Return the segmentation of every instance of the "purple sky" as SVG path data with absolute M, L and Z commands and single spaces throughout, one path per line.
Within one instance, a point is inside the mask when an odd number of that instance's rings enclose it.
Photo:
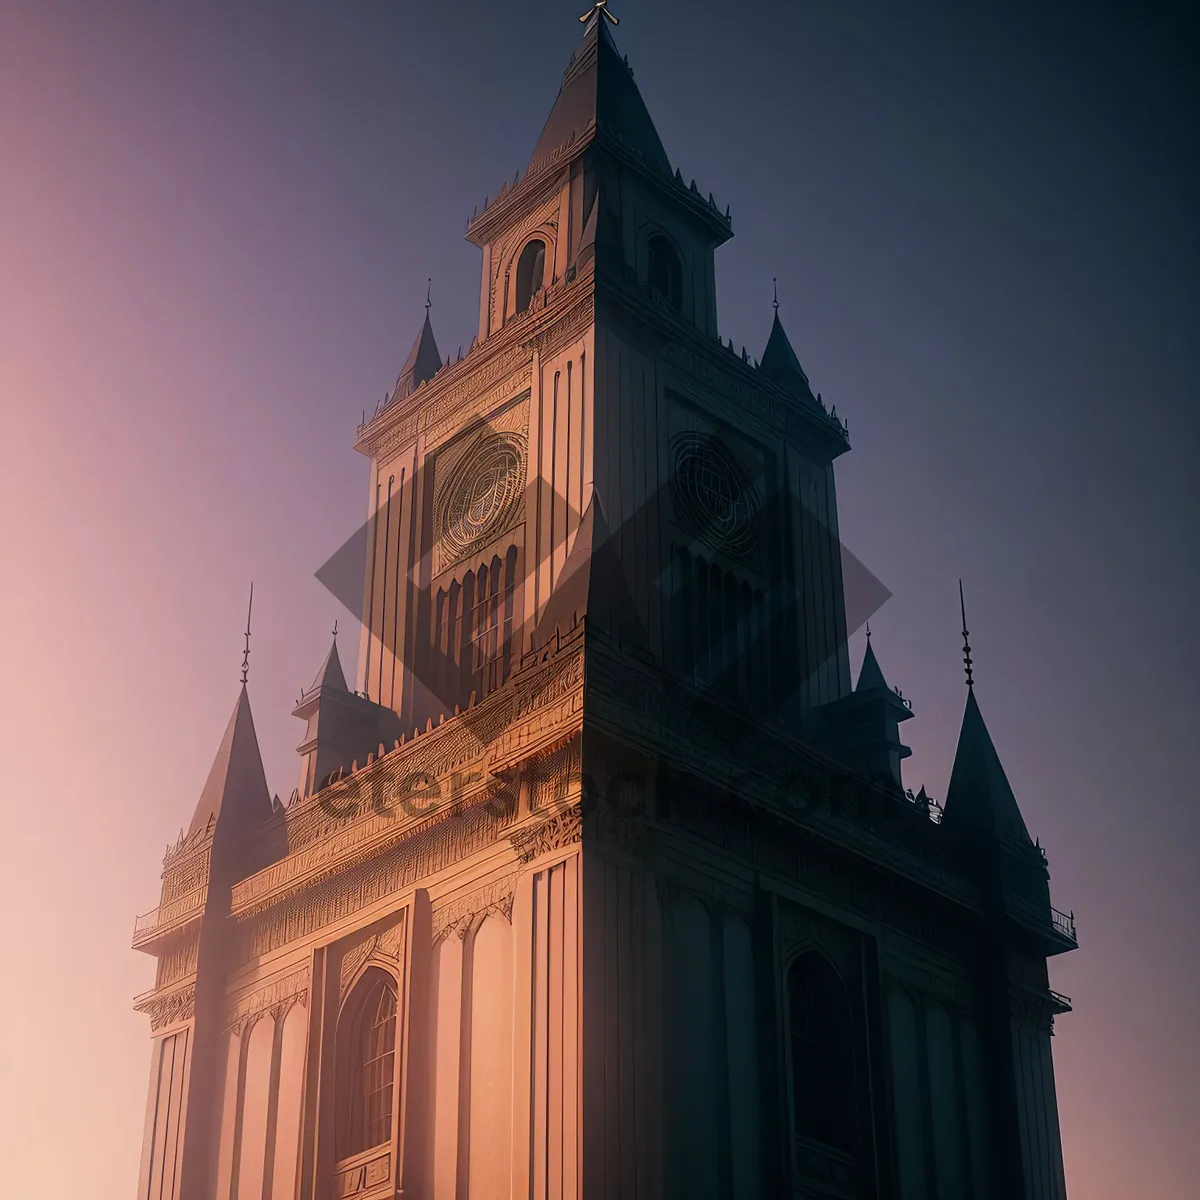
M 0 1195 L 71 1196 L 121 1200 L 133 1191 L 146 1083 L 148 1024 L 129 1005 L 152 981 L 151 961 L 128 950 L 134 915 L 155 905 L 162 849 L 188 819 L 236 696 L 247 583 L 256 581 L 251 695 L 271 787 L 286 797 L 297 780 L 295 697 L 323 658 L 333 620 L 351 621 L 312 574 L 363 520 L 367 464 L 350 449 L 355 425 L 392 384 L 420 323 L 428 275 L 442 353 L 470 342 L 477 316 L 479 252 L 461 237 L 473 208 L 525 166 L 579 32 L 583 2 L 415 4 L 391 0 L 102 3 L 0 0 L 0 512 L 6 831 L 0 842 Z M 1049 851 L 1054 903 L 1077 912 L 1081 950 L 1052 964 L 1052 984 L 1076 1000 L 1054 1042 L 1069 1188 L 1083 1200 L 1184 1198 L 1196 1180 L 1198 966 L 1194 744 L 1200 674 L 1195 612 L 1200 280 L 1194 24 L 1142 5 L 1117 15 L 1075 6 L 616 1 L 617 35 L 674 165 L 732 211 L 736 238 L 717 255 L 721 333 L 760 355 L 770 323 L 771 278 L 778 275 L 781 315 L 812 383 L 849 423 L 854 450 L 837 464 L 843 541 L 895 594 L 871 624 L 883 670 L 914 704 L 906 782 L 943 798 L 964 698 L 956 580 L 964 577 L 979 699 L 1031 831 Z

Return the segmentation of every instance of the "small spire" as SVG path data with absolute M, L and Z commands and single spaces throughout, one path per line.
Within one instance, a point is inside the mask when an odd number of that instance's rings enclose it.
M 973 690 L 973 679 L 971 653 L 969 642 L 969 636 L 966 623 L 962 581 L 960 577 L 959 583 L 960 599 L 960 610 L 962 621 L 962 633 L 964 640 L 963 648 L 966 679 L 968 689 Z
M 430 276 L 427 281 L 427 297 L 425 305 L 426 312 L 430 311 L 431 303 L 431 285 L 432 281 Z
M 247 618 L 247 626 L 245 632 L 245 643 L 241 682 L 243 686 L 247 686 L 249 663 L 252 606 L 253 598 L 253 585 L 251 581 Z
M 773 277 L 773 308 L 777 313 L 779 306 L 777 284 L 777 277 Z

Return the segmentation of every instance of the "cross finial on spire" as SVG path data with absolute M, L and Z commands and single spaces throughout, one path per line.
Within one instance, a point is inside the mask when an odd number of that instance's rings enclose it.
M 607 7 L 607 0 L 597 0 L 587 12 L 579 17 L 579 21 L 586 24 L 595 16 L 601 16 L 606 19 L 614 26 L 619 24 L 619 19 L 610 12 Z
M 777 283 L 777 277 L 773 277 L 773 309 L 777 312 L 779 307 Z
M 425 305 L 426 311 L 428 312 L 431 306 L 431 277 L 429 277 L 427 281 L 427 297 Z
M 245 632 L 245 643 L 241 682 L 243 686 L 247 685 L 249 664 L 251 621 L 253 594 L 253 585 L 251 581 L 247 618 L 247 626 Z
M 962 633 L 964 638 L 963 653 L 967 687 L 973 691 L 973 681 L 971 652 L 969 642 L 969 637 L 965 617 L 965 606 L 961 577 L 959 581 L 960 601 L 960 610 L 962 621 Z

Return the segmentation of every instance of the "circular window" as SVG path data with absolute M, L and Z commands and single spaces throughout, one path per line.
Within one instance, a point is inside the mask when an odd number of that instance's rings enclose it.
M 525 481 L 525 460 L 521 443 L 510 435 L 492 433 L 483 436 L 459 459 L 443 491 L 440 507 L 439 533 L 443 554 L 451 558 L 458 556 L 488 534 L 501 531 L 517 512 Z
M 760 504 L 756 489 L 744 468 L 714 435 L 687 432 L 676 437 L 671 445 L 671 487 L 677 520 L 695 536 L 736 557 L 745 557 L 754 550 L 758 541 Z

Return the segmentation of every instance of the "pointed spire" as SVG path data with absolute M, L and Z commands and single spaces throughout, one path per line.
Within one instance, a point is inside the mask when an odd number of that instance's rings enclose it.
M 858 681 L 854 690 L 858 693 L 881 688 L 890 691 L 883 674 L 870 641 L 870 635 L 868 630 L 866 649 Z
M 767 377 L 780 385 L 811 396 L 810 385 L 779 318 L 776 286 L 773 303 L 774 313 L 770 335 L 760 361 L 760 369 Z
M 189 830 L 189 836 L 210 827 L 219 820 L 226 832 L 246 832 L 271 816 L 272 808 L 250 706 L 247 688 L 244 683 L 201 794 Z
M 396 390 L 396 399 L 402 399 L 415 391 L 417 387 L 433 378 L 443 363 L 434 336 L 430 319 L 431 295 L 431 279 L 427 287 L 426 311 L 422 327 L 402 368 Z
M 337 691 L 348 692 L 348 686 L 346 682 L 338 651 L 336 622 L 331 647 L 316 675 L 312 687 L 304 694 L 307 695 L 319 688 L 325 688 Z
M 958 828 L 973 835 L 989 839 L 1003 838 L 1031 845 L 1032 841 L 971 687 L 969 691 L 944 808 L 943 824 L 948 828 Z
M 585 26 L 582 41 L 575 51 L 564 74 L 561 88 L 531 157 L 530 168 L 540 164 L 561 147 L 596 132 L 622 141 L 652 169 L 668 179 L 672 175 L 667 155 L 630 72 L 613 42 L 610 28 L 619 23 L 604 3 L 595 3 L 581 19 Z

